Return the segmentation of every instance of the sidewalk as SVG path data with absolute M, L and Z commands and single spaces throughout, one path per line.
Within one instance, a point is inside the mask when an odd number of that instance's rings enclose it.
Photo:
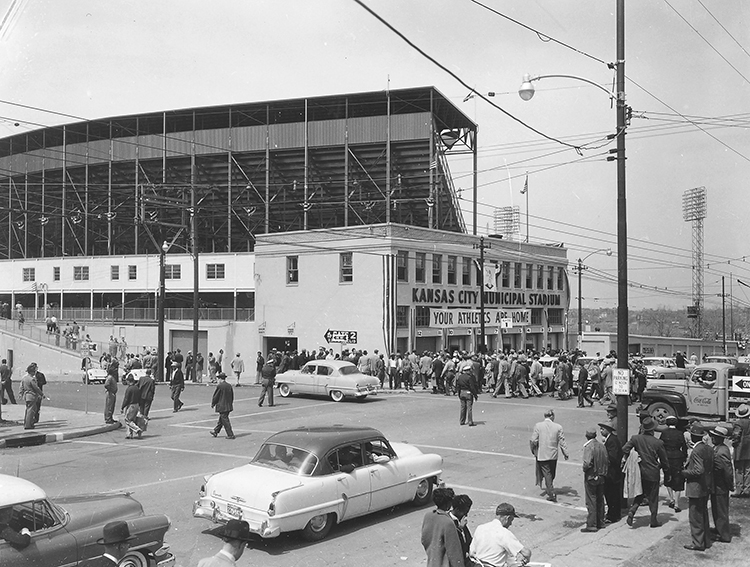
M 25 410 L 25 404 L 21 403 L 15 404 L 9 404 L 2 405 L 2 418 L 4 422 L 0 423 L 0 449 L 14 447 L 20 447 L 44 444 L 97 434 L 121 428 L 121 423 L 109 424 L 104 424 L 101 413 L 86 413 L 82 411 L 65 409 L 42 405 L 39 421 L 33 430 L 25 430 L 23 425 Z

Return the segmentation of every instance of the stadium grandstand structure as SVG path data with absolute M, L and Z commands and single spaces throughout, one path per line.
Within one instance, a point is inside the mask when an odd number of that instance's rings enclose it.
M 450 154 L 473 153 L 476 162 L 476 125 L 434 87 L 417 88 L 174 110 L 93 120 L 40 129 L 0 139 L 0 259 L 156 253 L 155 244 L 168 240 L 197 247 L 199 252 L 252 252 L 256 234 L 392 222 L 465 233 L 466 229 L 447 165 Z

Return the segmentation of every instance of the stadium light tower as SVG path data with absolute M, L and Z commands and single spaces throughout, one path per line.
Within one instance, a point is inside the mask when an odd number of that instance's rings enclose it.
M 696 318 L 697 337 L 700 338 L 702 334 L 703 275 L 703 250 L 704 246 L 703 227 L 703 220 L 706 216 L 707 204 L 705 187 L 703 186 L 684 191 L 682 199 L 683 207 L 683 217 L 686 222 L 693 222 L 692 241 L 692 306 L 688 307 L 688 318 Z

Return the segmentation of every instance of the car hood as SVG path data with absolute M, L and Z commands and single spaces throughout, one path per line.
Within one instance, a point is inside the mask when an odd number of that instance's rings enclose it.
M 406 443 L 396 442 L 391 442 L 391 446 L 397 454 L 399 458 L 405 458 L 415 456 L 423 455 L 423 452 L 415 446 Z
M 94 525 L 103 524 L 116 519 L 129 519 L 143 516 L 143 510 L 141 504 L 125 493 L 99 494 L 65 497 L 53 499 L 54 503 L 63 508 L 71 516 L 67 530 L 71 531 Z
M 270 501 L 272 493 L 294 488 L 302 485 L 302 479 L 311 477 L 302 477 L 281 470 L 254 464 L 248 464 L 243 466 L 216 474 L 209 478 L 206 484 L 206 497 L 232 501 L 245 506 L 265 508 Z

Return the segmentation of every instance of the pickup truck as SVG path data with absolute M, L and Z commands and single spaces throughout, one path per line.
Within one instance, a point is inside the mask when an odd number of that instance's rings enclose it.
M 680 417 L 695 416 L 703 420 L 727 420 L 733 416 L 735 408 L 742 403 L 750 403 L 750 379 L 739 375 L 734 365 L 722 363 L 705 363 L 697 366 L 687 379 L 649 379 L 642 397 L 642 404 L 638 411 L 645 410 L 661 424 L 669 414 Z

